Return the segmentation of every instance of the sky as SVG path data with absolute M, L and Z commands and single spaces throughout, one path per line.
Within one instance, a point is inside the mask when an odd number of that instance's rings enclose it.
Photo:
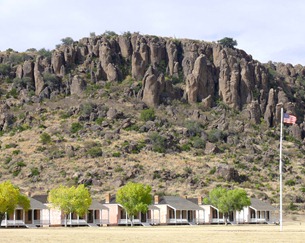
M 4 51 L 9 48 L 21 52 L 31 48 L 39 49 L 44 48 L 51 50 L 61 43 L 61 38 L 70 37 L 75 41 L 88 36 L 93 32 L 98 36 L 106 31 L 113 31 L 120 35 L 127 31 L 166 37 L 184 38 L 208 41 L 216 41 L 228 36 L 238 42 L 237 48 L 242 49 L 252 55 L 253 59 L 265 63 L 269 61 L 305 65 L 305 0 L 299 0 L 156 0 L 14 0 L 0 0 L 0 50 Z

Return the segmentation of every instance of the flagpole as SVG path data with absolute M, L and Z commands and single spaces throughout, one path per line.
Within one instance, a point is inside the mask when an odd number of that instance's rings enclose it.
M 283 108 L 281 108 L 281 115 L 280 132 L 280 157 L 279 166 L 280 182 L 280 229 L 281 233 L 283 229 L 282 220 L 282 189 L 283 191 L 282 184 L 282 141 L 283 125 Z

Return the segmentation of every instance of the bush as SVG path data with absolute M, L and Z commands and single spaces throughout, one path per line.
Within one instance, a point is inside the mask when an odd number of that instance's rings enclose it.
M 70 37 L 65 37 L 67 38 L 63 38 L 61 39 L 62 43 L 62 44 L 66 45 L 70 45 L 73 44 L 74 40 Z
M 45 84 L 53 90 L 58 90 L 60 87 L 60 79 L 54 74 L 52 74 L 47 72 L 43 74 L 43 78 L 45 82 Z
M 184 144 L 181 146 L 181 150 L 184 151 L 190 151 L 191 150 L 191 146 L 188 144 Z
M 39 55 L 44 57 L 49 60 L 51 60 L 52 54 L 52 52 L 51 51 L 44 48 L 43 48 L 39 50 L 38 53 Z
M 222 39 L 217 41 L 219 44 L 225 47 L 232 48 L 234 48 L 234 46 L 237 46 L 237 41 L 232 38 L 226 37 Z
M 94 109 L 95 108 L 95 104 L 94 104 L 90 102 L 86 102 L 88 103 L 84 103 L 80 105 L 80 111 L 81 115 L 88 116 L 89 116 Z
M 38 168 L 36 167 L 32 168 L 31 167 L 31 172 L 30 177 L 37 176 L 41 175 L 40 174 L 40 172 Z
M 155 152 L 164 153 L 166 151 L 165 146 L 165 140 L 166 142 L 165 138 L 158 134 L 158 133 L 155 132 L 153 133 L 149 136 L 150 141 L 152 145 L 152 150 Z
M 146 122 L 147 121 L 153 121 L 155 118 L 155 113 L 154 109 L 150 108 L 149 109 L 145 109 L 141 111 L 140 118 L 141 120 Z
M 213 167 L 209 172 L 210 176 L 211 175 L 215 174 L 216 170 L 216 167 Z
M 291 179 L 287 180 L 285 183 L 285 185 L 292 186 L 296 185 L 296 184 L 295 180 Z
M 88 155 L 93 158 L 99 157 L 102 156 L 103 153 L 101 148 L 99 147 L 94 147 L 90 148 L 87 152 L 87 156 Z
M 0 64 L 0 74 L 4 76 L 9 76 L 11 69 L 10 65 L 6 64 L 2 64 L 4 63 Z
M 70 132 L 72 133 L 76 133 L 82 129 L 83 127 L 80 123 L 76 122 L 77 123 L 72 123 L 71 125 Z
M 213 129 L 209 131 L 208 134 L 208 139 L 211 143 L 215 143 L 223 139 L 224 137 L 224 135 L 222 131 L 217 129 Z
M 114 157 L 120 157 L 121 155 L 121 153 L 119 152 L 115 152 L 111 155 Z
M 202 131 L 203 131 L 202 125 L 200 123 L 193 121 L 187 121 L 185 125 L 188 131 L 187 132 L 190 137 L 200 136 Z
M 47 144 L 51 143 L 51 136 L 47 133 L 42 133 L 40 136 L 40 140 L 42 143 L 43 144 Z
M 206 142 L 203 138 L 199 137 L 194 137 L 192 143 L 193 141 L 193 147 L 198 149 L 202 148 L 200 149 L 204 149 L 206 144 Z

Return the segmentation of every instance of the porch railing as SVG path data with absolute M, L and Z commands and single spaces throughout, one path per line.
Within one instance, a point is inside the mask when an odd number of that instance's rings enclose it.
M 93 223 L 101 225 L 105 224 L 109 224 L 109 220 L 107 219 L 95 219 L 94 218 Z
M 66 219 L 65 221 L 65 219 L 61 221 L 62 225 L 66 225 L 83 226 L 88 225 L 88 224 L 85 219 Z
M 48 220 L 33 220 L 33 224 L 38 226 L 38 225 L 42 226 L 43 225 L 49 225 L 50 223 L 50 221 Z
M 224 223 L 224 219 L 223 218 L 217 219 L 219 218 L 212 218 L 211 223 Z
M 23 220 L 2 220 L 1 225 L 1 226 L 6 227 L 14 227 L 25 226 L 25 224 Z
M 126 224 L 124 225 L 128 224 L 132 224 L 131 223 L 130 219 L 120 219 L 118 222 L 118 224 Z M 132 220 L 133 224 L 141 224 L 143 223 L 139 220 L 141 219 L 134 219 Z
M 156 225 L 160 224 L 160 219 L 147 219 L 147 223 L 148 223 L 152 225 Z
M 188 224 L 189 223 L 188 219 L 182 219 L 178 218 L 180 219 L 171 218 L 167 220 L 167 223 L 170 224 Z
M 250 218 L 250 222 L 253 223 L 265 223 L 268 221 L 264 218 Z

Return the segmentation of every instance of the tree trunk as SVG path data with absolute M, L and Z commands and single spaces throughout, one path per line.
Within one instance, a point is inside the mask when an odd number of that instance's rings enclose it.
M 133 220 L 134 216 L 130 216 L 130 218 L 129 218 L 131 222 L 131 227 L 133 227 Z
M 226 213 L 224 214 L 224 218 L 225 226 L 229 225 L 227 223 L 228 217 L 228 213 Z
M 67 215 L 65 213 L 65 227 L 67 227 Z

